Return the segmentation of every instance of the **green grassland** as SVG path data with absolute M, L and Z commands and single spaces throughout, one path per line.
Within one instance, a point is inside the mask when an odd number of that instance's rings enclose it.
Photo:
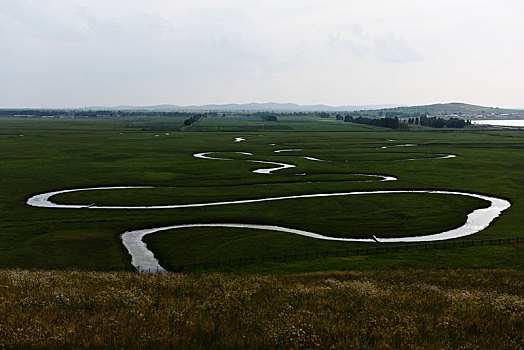
M 190 128 L 194 131 L 233 132 L 282 131 L 362 131 L 377 130 L 377 127 L 367 125 L 348 123 L 331 118 L 319 118 L 315 116 L 294 117 L 286 116 L 278 116 L 278 122 L 268 122 L 248 115 L 244 117 L 231 117 L 205 118 Z
M 209 207 L 156 210 L 49 209 L 29 207 L 24 203 L 33 194 L 64 189 L 106 186 L 155 186 L 149 189 L 78 192 L 56 195 L 55 202 L 106 205 L 151 205 L 197 203 L 317 193 L 410 189 L 433 189 L 479 193 L 507 199 L 513 204 L 487 229 L 475 235 L 475 239 L 522 236 L 523 212 L 524 133 L 516 131 L 462 130 L 424 130 L 397 132 L 381 128 L 310 117 L 279 117 L 279 122 L 265 122 L 253 118 L 227 117 L 205 118 L 190 127 L 183 127 L 184 118 L 149 118 L 59 119 L 0 118 L 0 267 L 81 269 L 130 268 L 130 257 L 121 243 L 120 235 L 127 230 L 190 223 L 230 222 L 284 226 L 340 237 L 394 237 L 429 234 L 461 226 L 470 210 L 486 206 L 486 202 L 473 198 L 440 195 L 405 194 L 317 198 Z M 361 247 L 366 244 L 323 241 L 281 233 L 256 230 L 194 228 L 158 233 L 147 237 L 146 242 L 164 266 L 171 267 L 190 262 L 232 257 L 301 252 L 308 250 Z M 302 272 L 326 269 L 419 268 L 501 268 L 501 261 L 509 262 L 508 268 L 523 269 L 521 245 L 427 252 L 406 252 L 383 256 L 336 258 L 244 267 L 245 272 Z M 282 170 L 270 175 L 254 174 L 251 170 L 266 167 L 249 159 L 296 164 L 296 168 Z M 192 154 L 210 151 L 222 152 L 213 156 L 231 158 L 229 161 L 197 159 Z M 379 182 L 356 174 L 380 174 L 398 177 L 398 181 Z M 275 153 L 274 149 L 302 149 L 294 152 Z M 458 158 L 432 159 L 446 154 L 457 154 Z M 316 157 L 326 162 L 307 161 L 303 156 Z M 380 148 L 409 143 L 417 146 Z M 244 137 L 245 141 L 236 144 L 235 137 Z M 233 152 L 252 152 L 252 157 Z

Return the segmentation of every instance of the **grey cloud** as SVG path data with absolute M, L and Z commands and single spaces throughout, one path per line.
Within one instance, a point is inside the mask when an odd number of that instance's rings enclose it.
M 35 2 L 33 1 L 13 1 L 8 4 L 2 4 L 0 8 L 0 12 L 21 25 L 27 35 L 49 41 L 77 42 L 87 40 L 91 32 L 88 24 L 77 17 L 64 13 L 60 7 L 48 1 Z
M 500 101 L 491 104 L 515 104 L 521 97 L 519 85 L 524 72 L 522 67 L 523 45 L 516 45 L 524 30 L 522 18 L 524 4 L 522 0 L 437 1 L 345 0 L 301 0 L 252 2 L 239 0 L 0 0 L 0 96 L 0 106 L 25 106 L 105 104 L 146 104 L 169 103 L 180 104 L 261 100 L 293 100 L 304 104 L 321 102 L 346 105 L 348 97 L 358 104 L 390 103 L 415 103 L 424 99 L 492 99 L 495 95 Z M 481 77 L 490 84 L 473 84 L 471 77 Z M 434 83 L 420 90 L 420 82 L 430 80 Z M 451 87 L 446 83 L 451 79 L 462 82 Z M 388 87 L 379 82 L 388 79 Z M 487 41 L 491 50 L 484 50 Z
M 361 30 L 357 28 L 350 32 L 340 32 L 330 33 L 328 40 L 328 46 L 362 60 L 371 58 L 386 63 L 405 63 L 422 59 L 422 55 L 420 54 L 404 40 L 396 37 L 393 33 L 372 37 Z
M 415 61 L 422 59 L 422 55 L 420 54 L 405 41 L 396 37 L 391 33 L 385 36 L 378 37 L 373 40 L 374 44 L 373 51 L 375 57 L 384 62 L 399 63 L 403 63 Z

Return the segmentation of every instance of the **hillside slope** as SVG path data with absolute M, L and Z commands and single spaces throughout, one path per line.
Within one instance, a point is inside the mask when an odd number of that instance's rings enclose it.
M 506 109 L 495 107 L 490 107 L 474 105 L 462 103 L 443 103 L 441 104 L 435 104 L 418 106 L 400 107 L 377 110 L 370 111 L 374 114 L 381 112 L 384 113 L 397 113 L 401 114 L 405 113 L 407 114 L 420 113 L 428 115 L 462 115 L 466 116 L 471 115 L 503 114 L 520 113 L 524 113 L 522 110 Z

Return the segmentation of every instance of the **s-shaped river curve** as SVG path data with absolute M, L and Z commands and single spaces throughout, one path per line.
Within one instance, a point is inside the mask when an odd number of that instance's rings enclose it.
M 443 232 L 430 235 L 392 238 L 381 238 L 377 237 L 360 239 L 356 238 L 343 238 L 327 236 L 312 232 L 277 226 L 230 223 L 192 224 L 176 225 L 123 232 L 122 241 L 132 258 L 132 265 L 138 270 L 144 272 L 161 272 L 165 270 L 147 247 L 142 238 L 146 235 L 161 231 L 197 227 L 226 227 L 258 229 L 285 232 L 325 240 L 353 242 L 383 242 L 387 243 L 400 242 L 423 242 L 449 239 L 462 237 L 476 233 L 486 228 L 504 210 L 510 207 L 510 203 L 503 199 L 471 193 L 447 191 L 417 190 L 400 190 L 366 191 L 309 194 L 305 195 L 273 197 L 232 201 L 201 203 L 154 206 L 107 206 L 58 204 L 50 201 L 50 197 L 64 193 L 80 191 L 120 189 L 127 188 L 146 188 L 148 187 L 124 186 L 120 187 L 107 187 L 76 189 L 58 191 L 37 195 L 30 198 L 27 203 L 32 206 L 50 208 L 73 209 L 169 209 L 241 204 L 292 199 L 358 195 L 387 194 L 412 193 L 421 193 L 468 196 L 488 201 L 491 205 L 487 208 L 477 209 L 468 214 L 466 223 L 458 228 Z
M 466 223 L 459 227 L 451 230 L 430 235 L 392 238 L 347 238 L 333 237 L 307 231 L 277 226 L 233 223 L 189 224 L 175 225 L 123 232 L 122 241 L 132 258 L 132 265 L 141 272 L 166 272 L 142 240 L 146 235 L 162 231 L 196 227 L 222 227 L 255 229 L 276 231 L 300 235 L 313 238 L 325 240 L 352 242 L 383 242 L 387 243 L 402 242 L 424 242 L 451 239 L 467 236 L 478 232 L 484 229 L 506 209 L 512 206 L 507 200 L 473 193 L 450 191 L 424 190 L 396 190 L 343 192 L 271 197 L 253 199 L 200 203 L 144 206 L 109 206 L 58 204 L 51 201 L 51 197 L 59 194 L 82 191 L 153 188 L 150 186 L 112 186 L 62 190 L 50 192 L 33 196 L 27 200 L 28 206 L 63 209 L 168 209 L 241 204 L 292 199 L 360 195 L 412 193 L 424 193 L 444 195 L 459 195 L 477 198 L 490 202 L 490 207 L 481 209 L 477 209 L 468 214 Z M 256 173 L 269 174 L 274 171 L 295 166 L 290 164 L 251 160 L 247 160 L 252 162 L 277 165 L 277 168 L 253 170 Z M 223 160 L 231 160 L 226 158 L 211 157 L 207 155 L 216 152 L 195 153 L 196 158 Z M 379 175 L 367 175 L 383 177 L 382 181 L 392 181 L 396 178 Z M 236 152 L 247 155 L 252 155 L 246 152 Z

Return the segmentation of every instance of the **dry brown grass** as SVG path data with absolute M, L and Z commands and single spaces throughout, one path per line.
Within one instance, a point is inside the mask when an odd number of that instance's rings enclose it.
M 517 271 L 476 271 L 468 270 L 434 271 L 334 272 L 280 276 L 238 276 L 222 274 L 205 274 L 201 275 L 171 274 L 157 276 L 123 272 L 114 273 L 2 270 L 0 276 L 0 348 L 34 347 L 53 348 L 92 347 L 125 348 L 287 348 L 369 348 L 392 349 L 407 348 L 498 349 L 522 349 L 524 345 L 524 273 Z

